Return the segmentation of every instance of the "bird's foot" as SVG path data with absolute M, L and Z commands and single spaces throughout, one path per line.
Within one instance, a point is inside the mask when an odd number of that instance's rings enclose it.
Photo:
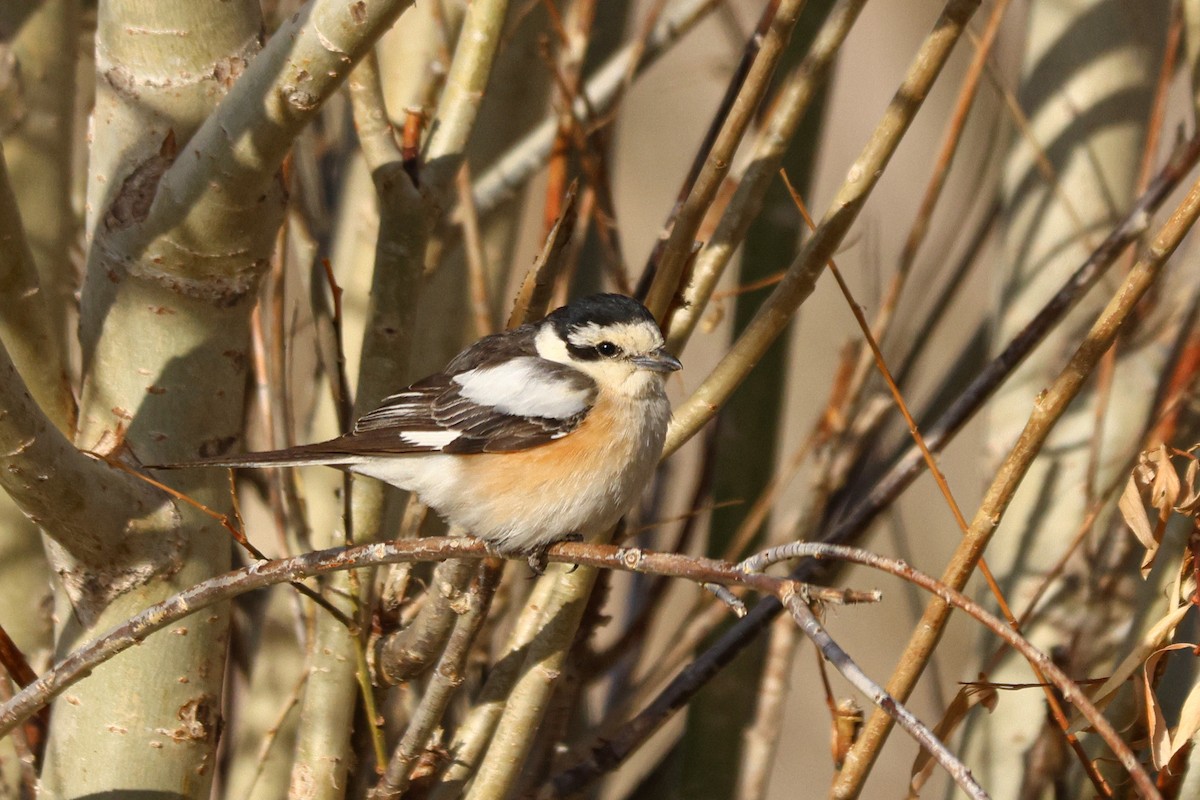
M 535 577 L 539 577 L 544 574 L 545 570 L 549 563 L 547 552 L 550 546 L 559 542 L 583 542 L 583 536 L 577 533 L 573 533 L 541 546 L 529 553 L 527 562 Z M 568 574 L 578 569 L 578 564 L 572 566 Z
M 539 577 L 543 575 L 548 564 L 548 558 L 546 552 L 546 548 L 543 547 L 530 553 L 527 558 L 527 562 L 533 574 L 533 577 Z

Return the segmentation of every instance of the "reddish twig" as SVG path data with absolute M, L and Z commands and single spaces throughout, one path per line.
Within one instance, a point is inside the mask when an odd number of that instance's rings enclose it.
M 332 548 L 281 559 L 261 562 L 210 578 L 142 611 L 108 633 L 76 649 L 15 696 L 13 700 L 0 707 L 0 737 L 103 662 L 144 640 L 147 636 L 195 612 L 253 590 L 280 583 L 341 571 L 401 562 L 430 562 L 456 558 L 483 558 L 491 555 L 482 542 L 471 538 L 429 537 L 415 540 L 384 542 Z M 765 575 L 750 575 L 729 562 L 628 547 L 564 542 L 548 548 L 548 561 L 682 578 L 699 583 L 705 582 L 744 586 L 773 596 L 779 594 L 790 581 Z M 813 587 L 809 593 L 819 601 L 840 603 L 877 602 L 879 593 Z

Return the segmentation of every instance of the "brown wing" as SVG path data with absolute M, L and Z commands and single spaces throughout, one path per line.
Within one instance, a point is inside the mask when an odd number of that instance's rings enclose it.
M 510 452 L 539 446 L 569 434 L 584 420 L 594 401 L 597 387 L 586 375 L 563 364 L 539 358 L 534 343 L 536 326 L 523 326 L 507 333 L 484 337 L 451 361 L 444 372 L 432 375 L 387 398 L 377 408 L 358 419 L 353 432 L 333 440 L 276 451 L 214 457 L 160 467 L 168 468 L 205 465 L 255 467 L 318 464 L 345 465 L 359 456 L 440 452 L 459 454 Z
M 597 388 L 591 378 L 569 366 L 539 358 L 533 346 L 533 327 L 525 326 L 512 332 L 484 338 L 452 361 L 445 372 L 427 378 L 388 398 L 376 409 L 359 419 L 352 433 L 336 441 L 337 445 L 355 453 L 392 453 L 441 452 L 457 454 L 508 452 L 535 447 L 566 435 L 576 428 L 593 404 Z

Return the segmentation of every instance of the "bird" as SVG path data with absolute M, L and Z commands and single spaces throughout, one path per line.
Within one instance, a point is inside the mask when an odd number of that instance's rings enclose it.
M 283 467 L 327 465 L 370 477 L 415 494 L 449 523 L 484 541 L 493 551 L 506 556 L 525 556 L 539 573 L 549 545 L 564 539 L 587 539 L 614 526 L 639 496 L 661 457 L 671 411 L 665 388 L 666 377 L 683 366 L 666 348 L 661 330 L 651 312 L 633 297 L 604 292 L 583 297 L 549 313 L 542 320 L 479 339 L 452 359 L 445 368 L 383 399 L 378 407 L 360 417 L 350 432 L 328 441 L 271 451 L 203 458 L 162 467 Z

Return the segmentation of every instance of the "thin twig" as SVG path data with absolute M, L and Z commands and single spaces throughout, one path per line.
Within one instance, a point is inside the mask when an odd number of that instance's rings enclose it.
M 254 788 L 265 769 L 268 757 L 288 716 L 298 703 L 304 686 L 307 681 L 309 673 L 304 670 L 290 692 L 272 724 L 263 732 L 255 760 L 254 769 L 246 789 L 246 796 L 254 796 Z
M 805 4 L 805 0 L 769 0 L 764 6 L 758 25 L 749 38 L 707 135 L 696 154 L 692 167 L 679 194 L 679 198 L 664 227 L 665 237 L 655 249 L 642 277 L 639 288 L 645 288 L 645 305 L 661 321 L 665 321 L 676 296 L 685 267 L 690 257 L 696 233 L 728 170 L 738 147 L 765 94 Z
M 12 693 L 9 681 L 18 688 L 22 689 L 34 682 L 38 676 L 29 665 L 25 656 L 4 628 L 0 625 L 0 663 L 7 675 L 0 675 L 0 689 L 6 695 L 0 699 L 6 702 L 11 699 Z M 14 730 L 14 746 L 18 751 L 25 750 L 30 756 L 29 760 L 21 759 L 23 771 L 34 770 L 43 750 L 50 721 L 48 708 L 43 708 L 36 716 L 25 720 L 20 728 Z
M 1112 751 L 1146 800 L 1161 797 L 1137 757 L 1079 685 L 1063 672 L 1048 655 L 1040 651 L 1021 635 L 981 606 L 947 584 L 921 572 L 901 561 L 880 556 L 858 548 L 814 542 L 795 542 L 768 550 L 742 562 L 741 567 L 750 571 L 759 571 L 774 563 L 793 558 L 828 558 L 842 560 L 880 570 L 901 578 L 937 596 L 945 606 L 960 609 L 982 624 L 1017 651 L 1046 677 L 1062 695 L 1063 699 L 1075 707 Z
M 993 47 L 1010 0 L 996 0 L 986 23 L 983 36 L 976 44 L 974 55 L 963 80 L 955 106 L 943 136 L 937 159 L 899 258 L 898 273 L 881 304 L 884 308 L 894 308 L 905 277 L 909 274 L 929 230 L 929 224 L 946 183 L 946 179 L 962 138 L 962 133 L 977 95 L 982 74 Z
M 1041 576 L 1036 587 L 1026 601 L 1025 608 L 1017 618 L 1018 629 L 1027 627 L 1034 618 L 1044 595 L 1065 570 L 1070 559 L 1093 528 L 1101 513 L 1117 490 L 1123 486 L 1136 460 L 1136 455 L 1126 465 L 1114 472 L 1114 478 L 1110 483 L 1097 497 L 1093 498 L 1080 524 L 1060 556 Z M 1007 646 L 1002 643 L 983 663 L 983 668 L 979 671 L 985 675 L 990 674 L 1007 651 Z
M 948 277 L 938 277 L 937 282 L 942 288 L 938 293 L 927 313 L 920 314 L 920 325 L 911 337 L 911 342 L 896 371 L 896 380 L 899 385 L 908 385 L 908 377 L 930 344 L 936 341 L 934 333 L 944 318 L 972 270 L 976 266 L 981 252 L 997 226 L 1001 207 L 999 201 L 995 201 L 988 208 L 969 236 L 961 256 L 946 271 Z
M 1111 344 L 1135 305 L 1156 280 L 1162 268 L 1200 214 L 1200 182 L 1196 183 L 1158 234 L 1146 254 L 1138 261 L 1053 384 L 1038 397 L 1031 417 L 995 477 L 944 574 L 943 583 L 960 590 L 974 570 L 1016 490 L 1054 426 Z M 929 604 L 887 688 L 899 698 L 908 697 L 945 625 L 950 608 L 941 602 Z M 889 719 L 876 713 L 869 721 L 841 771 L 833 795 L 837 797 L 856 796 L 892 725 Z
M 639 42 L 631 43 L 609 59 L 586 83 L 584 92 L 594 110 L 602 115 L 609 112 L 624 86 L 627 73 L 640 74 L 693 28 L 710 12 L 721 4 L 723 0 L 682 0 L 656 25 L 643 44 Z M 519 188 L 546 161 L 558 132 L 558 116 L 554 113 L 500 157 L 476 182 L 475 199 L 480 216 L 485 217 Z M 580 107 L 576 112 L 581 117 L 587 112 Z
M 458 173 L 456 181 L 464 246 L 467 260 L 471 314 L 477 338 L 496 332 L 496 325 L 491 316 L 491 302 L 488 284 L 488 270 L 478 215 L 472 198 L 469 166 L 464 162 Z
M 1128 245 L 1137 240 L 1147 228 L 1151 215 L 1189 173 L 1200 156 L 1200 135 L 1181 146 L 1144 195 L 1136 201 L 1128 214 L 1019 335 L 978 375 L 933 425 L 926 427 L 925 442 L 935 454 L 945 447 L 988 397 L 1002 383 Z M 580 775 L 572 786 L 582 786 L 621 763 L 736 656 L 781 612 L 783 606 L 769 597 L 752 608 L 746 617 L 730 628 L 670 681 L 638 714 L 613 735 L 598 739 L 587 749 L 594 751 L 590 772 Z M 924 463 L 918 447 L 910 446 L 857 506 L 833 523 L 820 537 L 825 542 L 843 542 L 862 532 L 881 511 L 889 506 L 923 471 Z M 793 575 L 794 579 L 815 580 L 819 570 L 814 562 L 804 562 Z
M 868 677 L 826 631 L 800 594 L 793 592 L 784 595 L 783 602 L 797 624 L 822 652 L 827 660 L 857 689 L 871 699 L 874 704 L 896 722 L 942 765 L 960 787 L 973 799 L 986 800 L 989 796 L 973 777 L 969 769 L 938 740 L 934 733 L 900 702 Z
M 820 224 L 789 267 L 787 275 L 746 326 L 738 340 L 689 399 L 676 408 L 663 453 L 670 455 L 710 420 L 783 331 L 801 304 L 810 296 L 828 258 L 835 252 L 860 212 L 938 76 L 969 19 L 978 6 L 978 0 L 949 0 L 930 35 L 925 39 L 901 85 L 872 136 L 853 165 Z
M 596 234 L 605 258 L 605 267 L 612 276 L 618 290 L 626 294 L 632 294 L 616 222 L 616 211 L 611 188 L 610 171 L 606 158 L 609 127 L 596 124 L 595 113 L 587 97 L 579 92 L 577 76 L 564 73 L 548 53 L 544 57 L 558 93 L 563 97 L 559 137 L 551 154 L 544 220 L 549 231 L 563 212 L 558 207 L 566 177 L 567 156 L 572 145 L 577 152 L 582 169 L 589 183 L 580 206 L 583 212 L 579 222 L 581 229 L 572 236 L 576 248 L 581 247 L 588 223 L 594 222 Z M 577 106 L 585 110 L 587 118 L 583 120 L 569 110 Z M 577 3 L 571 7 L 577 15 L 583 4 Z M 572 251 L 566 263 L 571 264 L 576 253 Z
M 24 688 L 34 681 L 37 677 L 24 655 L 2 626 L 0 626 L 0 664 L 18 687 Z
M 982 75 L 996 40 L 1009 0 L 997 0 L 986 22 L 982 40 L 973 39 L 975 53 L 963 79 L 954 108 L 945 129 L 936 160 L 908 234 L 897 261 L 897 267 L 881 300 L 873 327 L 877 339 L 883 342 L 913 269 L 918 254 L 927 237 L 934 212 L 942 196 L 950 170 L 962 139 L 962 134 L 977 96 Z M 946 306 L 958 287 L 958 283 L 952 280 L 941 295 L 943 300 L 933 308 L 935 312 Z M 870 371 L 871 353 L 863 350 L 855 375 Z M 938 313 L 933 313 L 922 320 L 922 325 L 931 328 L 938 321 Z M 988 216 L 998 218 L 999 204 L 995 203 L 995 213 Z M 973 263 L 972 259 L 963 259 L 963 264 Z M 957 273 L 965 275 L 965 268 Z
M 555 283 L 564 265 L 563 254 L 571 238 L 577 211 L 576 204 L 578 181 L 572 181 L 560 205 L 561 209 L 560 216 L 547 235 L 542 249 L 518 291 L 506 327 L 510 329 L 541 318 L 547 311 Z
M 908 427 L 910 433 L 954 518 L 955 522 L 963 534 L 967 534 L 969 526 L 949 486 L 948 482 L 923 438 L 893 377 L 863 312 L 832 258 L 827 264 L 862 332 L 876 365 Z M 1046 695 L 1048 708 L 1053 719 L 1072 748 L 1089 779 L 1102 795 L 1110 796 L 1111 792 L 1076 736 L 1071 732 L 1069 722 L 1055 694 L 1047 686 Z M 1006 621 L 1014 630 L 1019 630 L 1019 625 L 985 558 L 979 558 L 979 570 Z M 783 178 L 795 204 L 809 226 L 814 225 L 801 199 L 784 173 Z M 1044 681 L 1035 664 L 1031 665 L 1039 681 Z
M 217 522 L 252 558 L 260 562 L 268 560 L 267 556 L 250 542 L 244 532 L 239 520 L 231 520 L 229 515 L 220 512 L 169 486 L 143 473 L 137 471 L 118 459 L 90 451 L 81 451 L 152 486 L 178 501 L 193 508 Z M 331 615 L 343 626 L 349 628 L 353 627 L 353 623 L 349 618 L 312 588 L 293 580 L 290 584 L 300 594 L 307 597 Z M 232 508 L 237 508 L 233 471 L 229 469 L 229 483 Z
M 738 179 L 737 188 L 706 247 L 696 258 L 688 284 L 683 288 L 683 301 L 673 311 L 667 326 L 668 347 L 674 352 L 681 352 L 708 303 L 714 287 L 746 235 L 752 222 L 762 210 L 765 195 L 797 130 L 818 90 L 823 84 L 833 60 L 867 0 L 840 0 L 827 16 L 803 61 L 790 72 L 772 106 L 768 120 L 755 142 L 751 157 Z
M 939 453 L 984 403 L 1100 278 L 1122 252 L 1144 234 L 1154 213 L 1192 169 L 1200 157 L 1200 139 L 1200 134 L 1189 140 L 1162 169 L 1145 194 L 1138 198 L 1124 218 L 1017 335 L 971 381 L 934 423 L 925 426 L 925 443 L 932 452 Z M 828 541 L 842 542 L 854 532 L 864 528 L 924 471 L 924 459 L 918 447 L 910 444 L 862 500 L 824 537 Z
M 9 743 L 16 758 L 20 784 L 25 792 L 18 796 L 31 798 L 36 797 L 38 782 L 38 764 L 45 739 L 49 707 L 39 712 L 38 719 L 27 720 L 24 724 L 13 729 L 10 735 Z M 7 676 L 0 676 L 0 703 L 7 703 L 13 696 L 13 684 Z

